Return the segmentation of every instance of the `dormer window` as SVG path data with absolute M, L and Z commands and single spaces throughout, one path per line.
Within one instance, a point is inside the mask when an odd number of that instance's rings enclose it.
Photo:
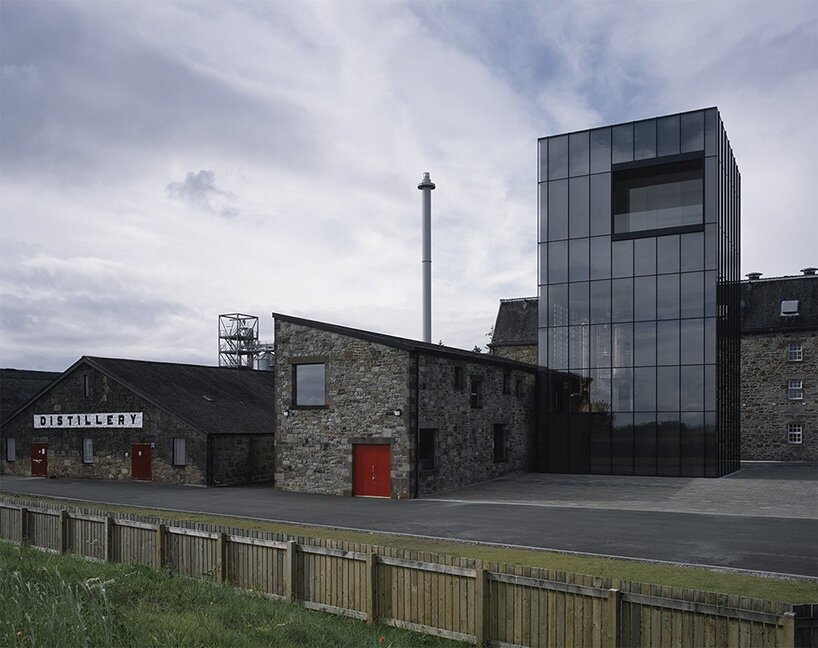
M 783 317 L 788 317 L 797 316 L 799 313 L 799 300 L 783 300 L 781 303 L 781 308 L 780 315 Z

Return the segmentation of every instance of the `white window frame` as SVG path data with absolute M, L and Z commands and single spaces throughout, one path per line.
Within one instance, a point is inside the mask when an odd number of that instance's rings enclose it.
M 172 440 L 172 465 L 182 467 L 186 466 L 186 447 L 185 438 L 181 437 L 174 437 Z
M 789 423 L 787 426 L 787 440 L 789 444 L 803 444 L 803 424 L 799 423 Z
M 788 362 L 803 362 L 803 349 L 801 344 L 796 343 L 788 344 L 787 351 L 787 358 Z
M 16 461 L 16 438 L 12 437 L 7 437 L 5 447 L 6 451 L 5 456 L 6 461 L 11 463 Z
M 83 440 L 83 463 L 90 464 L 94 462 L 93 439 L 90 437 L 84 437 Z
M 803 400 L 803 380 L 799 379 L 789 379 L 788 382 L 788 400 Z

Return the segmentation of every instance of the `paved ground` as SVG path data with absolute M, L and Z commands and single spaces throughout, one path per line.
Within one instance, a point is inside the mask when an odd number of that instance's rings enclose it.
M 730 477 L 714 480 L 524 474 L 452 492 L 444 498 L 396 501 L 364 498 L 348 498 L 276 492 L 266 485 L 210 489 L 149 483 L 0 477 L 0 491 L 46 495 L 92 501 L 209 513 L 504 544 L 818 577 L 818 480 L 815 466 L 749 464 Z

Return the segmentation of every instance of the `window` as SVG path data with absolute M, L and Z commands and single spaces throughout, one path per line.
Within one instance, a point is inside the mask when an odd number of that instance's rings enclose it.
M 325 363 L 304 364 L 297 364 L 293 366 L 293 407 L 326 407 Z
M 460 366 L 454 366 L 454 388 L 459 391 L 463 390 L 465 385 L 464 368 Z
M 7 438 L 6 441 L 6 458 L 5 456 L 7 462 L 16 462 L 16 438 Z
M 802 345 L 794 343 L 788 345 L 787 352 L 787 358 L 789 362 L 799 362 L 803 361 L 803 352 Z
M 785 300 L 781 302 L 781 306 L 780 315 L 783 317 L 793 317 L 799 314 L 799 300 Z
M 787 433 L 788 443 L 793 444 L 802 444 L 803 436 L 803 428 L 802 424 L 798 423 L 791 423 L 787 425 Z
M 524 384 L 522 379 L 516 379 L 515 386 L 515 393 L 517 398 L 522 398 L 524 394 Z
M 508 461 L 509 447 L 509 442 L 507 429 L 507 425 L 503 424 L 494 424 L 494 442 L 493 446 L 494 462 L 504 462 Z
M 90 378 L 88 375 L 84 375 L 83 378 L 83 393 L 85 397 L 90 397 Z
M 794 379 L 788 381 L 788 400 L 803 400 L 803 381 Z
M 470 396 L 470 404 L 472 408 L 483 408 L 483 381 L 482 377 L 471 377 Z
M 511 394 L 511 373 L 508 371 L 504 371 L 503 374 L 502 390 L 503 394 Z
M 613 225 L 615 234 L 620 234 L 699 225 L 703 224 L 703 171 L 701 158 L 657 166 L 635 168 L 615 171 L 613 175 L 613 190 L 614 206 Z
M 418 457 L 418 468 L 420 472 L 430 472 L 434 471 L 436 467 L 435 456 L 435 445 L 436 429 L 425 428 L 421 428 L 419 432 Z
M 172 464 L 175 466 L 186 466 L 186 455 L 185 438 L 173 438 L 172 445 Z
M 88 464 L 93 463 L 93 442 L 92 438 L 87 437 L 83 439 L 83 463 Z

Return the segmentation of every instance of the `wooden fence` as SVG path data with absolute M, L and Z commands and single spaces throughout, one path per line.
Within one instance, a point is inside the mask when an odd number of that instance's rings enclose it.
M 318 610 L 483 645 L 500 646 L 585 646 L 592 648 L 607 646 L 686 646 L 774 647 L 815 646 L 816 606 L 800 606 L 722 594 L 573 574 L 559 571 L 375 546 L 120 514 L 111 515 L 83 508 L 53 509 L 18 499 L 0 501 L 0 539 L 28 543 L 47 551 L 78 554 L 89 559 L 171 569 L 190 577 L 211 579 Z

